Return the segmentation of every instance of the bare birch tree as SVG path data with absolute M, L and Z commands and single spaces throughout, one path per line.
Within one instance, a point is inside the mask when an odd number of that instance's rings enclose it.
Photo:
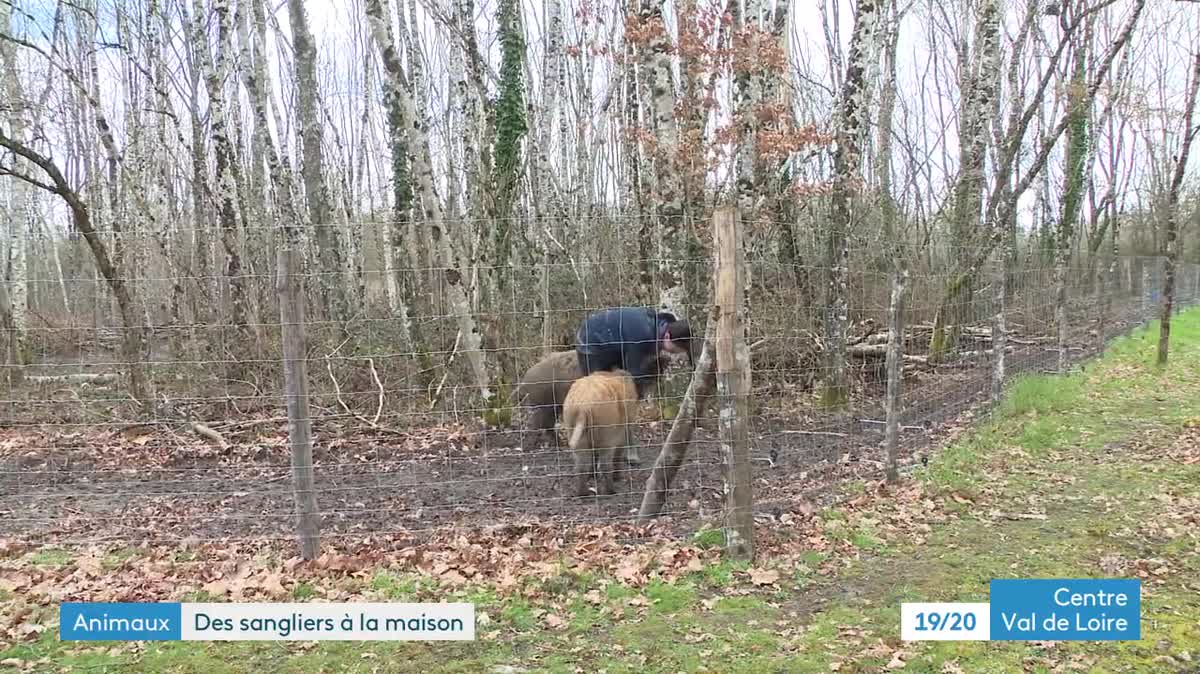
M 342 282 L 343 259 L 339 231 L 333 219 L 329 193 L 324 174 L 323 134 L 316 72 L 317 54 L 316 46 L 308 25 L 304 0 L 288 0 L 288 11 L 295 53 L 294 72 L 297 94 L 297 121 L 301 143 L 303 184 L 308 213 L 320 257 L 320 288 L 331 318 L 342 323 L 350 318 L 350 310 Z
M 640 0 L 637 17 L 627 19 L 626 38 L 636 46 L 642 89 L 638 94 L 646 108 L 644 112 L 653 141 L 645 151 L 651 158 L 652 169 L 647 177 L 648 188 L 654 208 L 658 302 L 660 309 L 684 316 L 684 279 L 683 268 L 686 256 L 682 248 L 685 216 L 684 191 L 678 161 L 680 149 L 680 130 L 675 116 L 676 101 L 671 56 L 673 45 L 663 17 L 665 0 Z
M 963 258 L 957 252 L 970 249 L 971 243 L 981 238 L 980 218 L 985 186 L 984 167 L 1001 70 L 999 6 L 997 0 L 984 0 L 978 4 L 974 36 L 975 57 L 969 60 L 962 75 L 962 109 L 958 131 L 959 147 L 959 171 L 953 187 L 951 222 L 951 245 L 958 250 L 951 256 L 955 261 Z M 949 279 L 944 301 L 938 310 L 930 345 L 930 356 L 936 360 L 943 357 L 957 342 L 957 330 L 965 318 L 965 311 L 971 299 L 973 286 L 977 280 L 973 269 L 956 269 Z
M 461 342 L 485 406 L 489 411 L 495 402 L 480 331 L 472 313 L 464 282 L 463 266 L 452 248 L 453 231 L 449 231 L 442 205 L 434 189 L 434 175 L 425 128 L 417 113 L 404 69 L 394 45 L 389 42 L 387 26 L 391 23 L 390 13 L 385 0 L 368 0 L 366 10 L 372 34 L 404 116 L 403 128 L 408 129 L 408 146 L 411 148 L 418 198 L 424 210 L 424 221 L 430 229 L 436 252 L 444 268 L 444 274 L 452 310 L 457 320 Z
M 1183 118 L 1183 137 L 1168 190 L 1166 208 L 1166 253 L 1164 261 L 1164 280 L 1159 339 L 1156 362 L 1160 366 L 1167 365 L 1170 343 L 1171 321 L 1176 289 L 1176 269 L 1179 257 L 1178 233 L 1180 216 L 1179 211 L 1180 193 L 1193 140 L 1200 131 L 1200 123 L 1193 123 L 1198 91 L 1200 87 L 1200 51 L 1193 56 L 1193 64 L 1190 75 Z
M 217 42 L 215 60 L 209 51 L 208 35 L 205 29 L 206 13 L 202 0 L 194 0 L 192 21 L 195 46 L 204 72 L 203 77 L 209 100 L 211 134 L 214 142 L 216 175 L 214 196 L 226 260 L 224 273 L 229 282 L 232 302 L 231 324 L 242 334 L 248 335 L 248 290 L 242 264 L 240 240 L 243 227 L 240 205 L 240 168 L 233 139 L 234 123 L 227 106 L 226 84 L 231 72 L 231 29 L 229 15 L 229 0 L 214 0 L 213 11 L 217 19 Z
M 859 173 L 862 152 L 860 134 L 867 111 L 864 104 L 868 95 L 866 74 L 872 60 L 878 53 L 879 26 L 882 4 L 879 0 L 860 0 L 857 6 L 836 120 L 833 187 L 831 197 L 831 212 L 826 243 L 826 261 L 828 272 L 826 291 L 825 328 L 826 369 L 821 400 L 826 406 L 840 406 L 849 400 L 849 385 L 846 372 L 846 327 L 849 311 L 849 235 L 854 225 L 852 202 L 861 181 Z
M 7 347 L 4 360 L 12 368 L 9 372 L 20 373 L 28 347 L 28 283 L 27 262 L 30 221 L 34 198 L 29 185 L 23 181 L 14 181 L 12 185 L 12 197 L 9 208 L 6 242 L 0 249 L 0 283 L 7 285 L 1 301 L 0 310 L 4 320 L 2 326 L 8 334 Z M 0 37 L 0 83 L 8 104 L 0 106 L 0 122 L 5 124 L 16 141 L 25 142 L 27 138 L 27 116 L 29 112 L 24 105 L 25 98 L 20 77 L 15 44 Z M 0 35 L 10 35 L 12 31 L 12 4 L 5 2 L 0 4 Z M 12 169 L 27 175 L 30 169 L 26 160 L 18 156 L 14 160 Z

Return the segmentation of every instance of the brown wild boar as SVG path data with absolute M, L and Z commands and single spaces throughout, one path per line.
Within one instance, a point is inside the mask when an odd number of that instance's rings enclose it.
M 631 423 L 636 419 L 637 393 L 633 379 L 625 370 L 601 371 L 578 379 L 570 388 L 563 405 L 563 423 L 569 439 L 568 444 L 574 452 L 574 468 L 576 476 L 576 495 L 587 497 L 589 476 L 595 471 L 597 495 L 612 495 L 615 464 L 625 462 L 626 447 L 633 447 Z
M 572 385 L 580 376 L 577 354 L 573 350 L 552 353 L 544 357 L 526 371 L 514 393 L 514 400 L 520 406 L 526 408 L 527 413 L 521 444 L 527 450 L 534 448 L 539 436 L 551 446 L 557 444 L 555 425 L 562 417 L 562 405 Z M 656 378 L 669 364 L 667 356 L 661 356 L 646 370 Z M 640 460 L 636 448 L 629 452 L 628 459 L 635 464 Z
M 576 352 L 571 350 L 552 353 L 544 357 L 528 369 L 521 379 L 514 393 L 514 398 L 518 405 L 527 408 L 525 431 L 522 436 L 522 447 L 527 450 L 532 448 L 539 434 L 551 446 L 557 443 L 554 428 L 562 413 L 562 405 L 571 386 L 580 376 Z

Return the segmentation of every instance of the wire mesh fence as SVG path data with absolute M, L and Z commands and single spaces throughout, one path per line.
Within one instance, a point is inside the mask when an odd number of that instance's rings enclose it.
M 687 358 L 674 361 L 640 405 L 634 427 L 641 461 L 618 469 L 612 495 L 575 496 L 576 465 L 561 433 L 531 434 L 529 412 L 513 395 L 526 370 L 548 352 L 570 350 L 581 319 L 604 307 L 659 304 L 665 296 L 699 333 L 712 298 L 712 257 L 702 234 L 667 256 L 640 220 L 607 218 L 569 232 L 542 222 L 523 222 L 524 244 L 501 264 L 478 257 L 441 265 L 394 243 L 394 223 L 357 223 L 341 269 L 325 270 L 309 246 L 304 275 L 307 316 L 304 326 L 316 502 L 323 539 L 422 539 L 436 534 L 537 523 L 566 530 L 579 523 L 634 523 L 652 464 L 676 414 L 687 378 Z M 296 524 L 275 249 L 283 244 L 274 229 L 247 230 L 232 249 L 179 230 L 169 240 L 125 238 L 123 264 L 135 303 L 133 326 L 122 320 L 110 286 L 92 272 L 80 242 L 63 242 L 29 270 L 30 321 L 21 338 L 25 365 L 6 364 L 0 416 L 0 516 L 10 534 L 32 542 L 67 544 L 293 540 Z M 753 376 L 748 423 L 756 520 L 767 527 L 837 498 L 839 483 L 854 477 L 882 477 L 889 303 L 896 254 L 872 242 L 851 240 L 845 279 L 844 362 L 848 397 L 831 405 L 822 388 L 830 373 L 831 273 L 822 232 L 784 237 L 751 228 L 746 239 L 746 317 Z M 981 410 L 991 391 L 996 286 L 1005 282 L 1005 378 L 1057 370 L 1062 345 L 1072 365 L 1097 354 L 1106 342 L 1159 315 L 1163 282 L 1163 259 L 1101 256 L 1058 269 L 1036 251 L 1005 260 L 1005 274 L 963 266 L 973 250 L 915 246 L 900 253 L 908 270 L 899 430 L 901 463 L 907 466 Z M 679 536 L 722 520 L 727 463 L 711 405 L 670 488 L 655 530 Z M 1178 267 L 1175 306 L 1182 308 L 1200 301 L 1200 266 Z M 450 233 L 462 250 L 483 251 L 486 232 L 460 222 Z M 1066 328 L 1060 345 L 1056 315 L 1060 281 L 1065 292 Z M 133 371 L 141 369 L 147 388 L 134 392 Z

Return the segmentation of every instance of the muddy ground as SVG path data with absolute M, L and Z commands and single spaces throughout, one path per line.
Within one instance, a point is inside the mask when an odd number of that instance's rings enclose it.
M 178 422 L 113 429 L 111 425 L 0 425 L 0 534 L 35 542 L 77 543 L 116 542 L 130 544 L 213 539 L 289 539 L 294 529 L 291 471 L 284 422 L 251 420 L 222 430 L 230 445 L 222 449 Z M 351 419 L 314 421 L 317 496 L 324 538 L 419 538 L 430 531 L 536 521 L 560 524 L 633 519 L 651 464 L 669 427 L 660 421 L 640 427 L 643 465 L 620 476 L 617 495 L 598 499 L 569 496 L 570 458 L 553 448 L 528 453 L 519 450 L 517 430 L 475 431 L 460 425 L 442 425 L 377 432 Z M 835 416 L 815 409 L 810 392 L 778 405 L 768 405 L 750 421 L 756 517 L 788 522 L 787 513 L 808 511 L 834 498 L 836 483 L 851 477 L 882 475 L 882 383 L 861 369 L 851 409 Z M 907 385 L 901 461 L 909 465 L 983 411 L 991 374 L 987 356 L 918 371 Z M 722 472 L 715 426 L 695 432 L 687 462 L 675 480 L 660 527 L 683 532 L 721 518 Z M 1053 341 L 1043 334 L 1024 334 L 1007 359 L 1009 376 L 1053 369 L 1058 355 Z M 1073 311 L 1082 327 L 1070 340 L 1072 362 L 1089 357 L 1097 347 L 1092 309 L 1082 305 Z M 1103 327 L 1106 338 L 1121 334 L 1142 321 L 1140 304 L 1130 300 Z M 767 376 L 755 379 L 756 390 L 773 399 L 787 396 Z

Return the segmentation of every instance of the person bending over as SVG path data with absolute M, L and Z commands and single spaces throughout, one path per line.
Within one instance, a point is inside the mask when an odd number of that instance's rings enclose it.
M 690 329 L 687 320 L 678 320 L 673 314 L 640 307 L 617 307 L 596 312 L 586 317 L 576 334 L 576 349 L 582 377 L 596 372 L 623 368 L 633 376 L 639 399 L 644 398 L 653 373 L 649 372 L 651 364 L 656 364 L 659 353 L 688 353 L 689 361 L 694 366 Z

